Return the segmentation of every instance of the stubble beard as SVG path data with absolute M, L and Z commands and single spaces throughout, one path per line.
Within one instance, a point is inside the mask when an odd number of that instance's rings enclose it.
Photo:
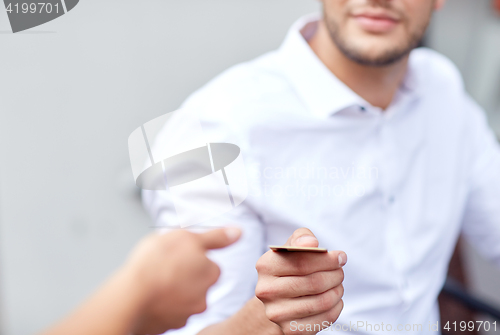
M 332 41 L 345 57 L 361 65 L 373 67 L 382 67 L 391 65 L 398 62 L 409 54 L 412 50 L 416 48 L 421 44 L 430 20 L 421 27 L 411 34 L 405 45 L 399 46 L 386 50 L 375 57 L 368 55 L 351 44 L 347 40 L 340 32 L 339 25 L 334 20 L 330 19 L 325 15 L 323 18 Z

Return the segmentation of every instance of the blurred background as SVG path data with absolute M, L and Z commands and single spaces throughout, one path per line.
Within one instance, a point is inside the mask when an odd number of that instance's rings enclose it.
M 142 209 L 129 164 L 127 142 L 128 136 L 135 128 L 157 116 L 176 109 L 189 94 L 231 65 L 250 59 L 279 46 L 291 24 L 301 15 L 319 10 L 319 2 L 314 0 L 194 0 L 184 1 L 162 0 L 133 1 L 129 0 L 81 0 L 76 8 L 63 17 L 25 32 L 12 35 L 5 10 L 0 8 L 0 255 L 0 335 L 32 335 L 61 317 L 89 294 L 124 261 L 132 246 L 143 236 L 152 231 L 152 223 Z M 449 0 L 445 8 L 436 15 L 425 43 L 452 59 L 463 73 L 468 91 L 487 111 L 492 126 L 500 136 L 500 12 L 495 12 L 495 0 Z M 473 293 L 496 306 L 500 306 L 500 270 L 492 267 L 464 244 L 459 252 L 466 282 Z

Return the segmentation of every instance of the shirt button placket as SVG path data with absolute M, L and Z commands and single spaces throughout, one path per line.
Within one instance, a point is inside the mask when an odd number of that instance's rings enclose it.
M 400 253 L 404 253 L 404 244 L 400 222 L 397 217 L 397 212 L 395 207 L 396 199 L 396 195 L 394 191 L 395 181 L 398 177 L 396 172 L 397 166 L 396 162 L 397 154 L 395 144 L 395 139 L 391 137 L 390 128 L 390 120 L 381 110 L 381 127 L 380 134 L 383 157 L 382 162 L 384 163 L 383 194 L 383 201 L 386 214 L 387 226 L 387 239 L 388 243 L 391 247 L 394 258 L 393 262 L 397 283 L 397 288 L 400 299 L 401 312 L 405 311 L 410 307 L 409 303 L 408 292 L 409 288 L 408 283 L 404 277 L 404 256 Z

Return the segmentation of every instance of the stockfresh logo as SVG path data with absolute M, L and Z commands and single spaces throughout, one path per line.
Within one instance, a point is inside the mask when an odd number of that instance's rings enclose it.
M 208 141 L 198 117 L 198 113 L 189 109 L 181 109 L 158 117 L 144 124 L 131 133 L 128 141 L 130 158 L 133 175 L 137 186 L 144 190 L 160 192 L 175 208 L 177 224 L 183 228 L 203 223 L 229 212 L 242 203 L 248 195 L 248 190 L 245 167 L 240 148 L 236 144 L 220 142 L 215 143 Z M 168 224 L 174 226 L 174 221 Z
M 79 0 L 20 0 L 16 1 L 8 0 L 4 0 L 5 6 L 13 33 L 16 33 L 22 31 L 44 24 L 57 18 L 65 14 L 74 8 L 78 4 Z

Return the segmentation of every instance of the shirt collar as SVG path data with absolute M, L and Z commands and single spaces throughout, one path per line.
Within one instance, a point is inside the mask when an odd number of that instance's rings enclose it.
M 315 32 L 317 24 L 321 17 L 319 14 L 310 14 L 299 19 L 290 29 L 279 51 L 283 69 L 286 75 L 299 96 L 315 116 L 326 118 L 342 110 L 352 106 L 361 106 L 368 107 L 371 105 L 353 91 L 333 74 L 316 55 L 307 42 L 307 41 Z M 416 93 L 417 80 L 415 71 L 411 70 L 411 59 L 410 57 L 409 69 L 402 87 L 406 94 L 411 93 Z

